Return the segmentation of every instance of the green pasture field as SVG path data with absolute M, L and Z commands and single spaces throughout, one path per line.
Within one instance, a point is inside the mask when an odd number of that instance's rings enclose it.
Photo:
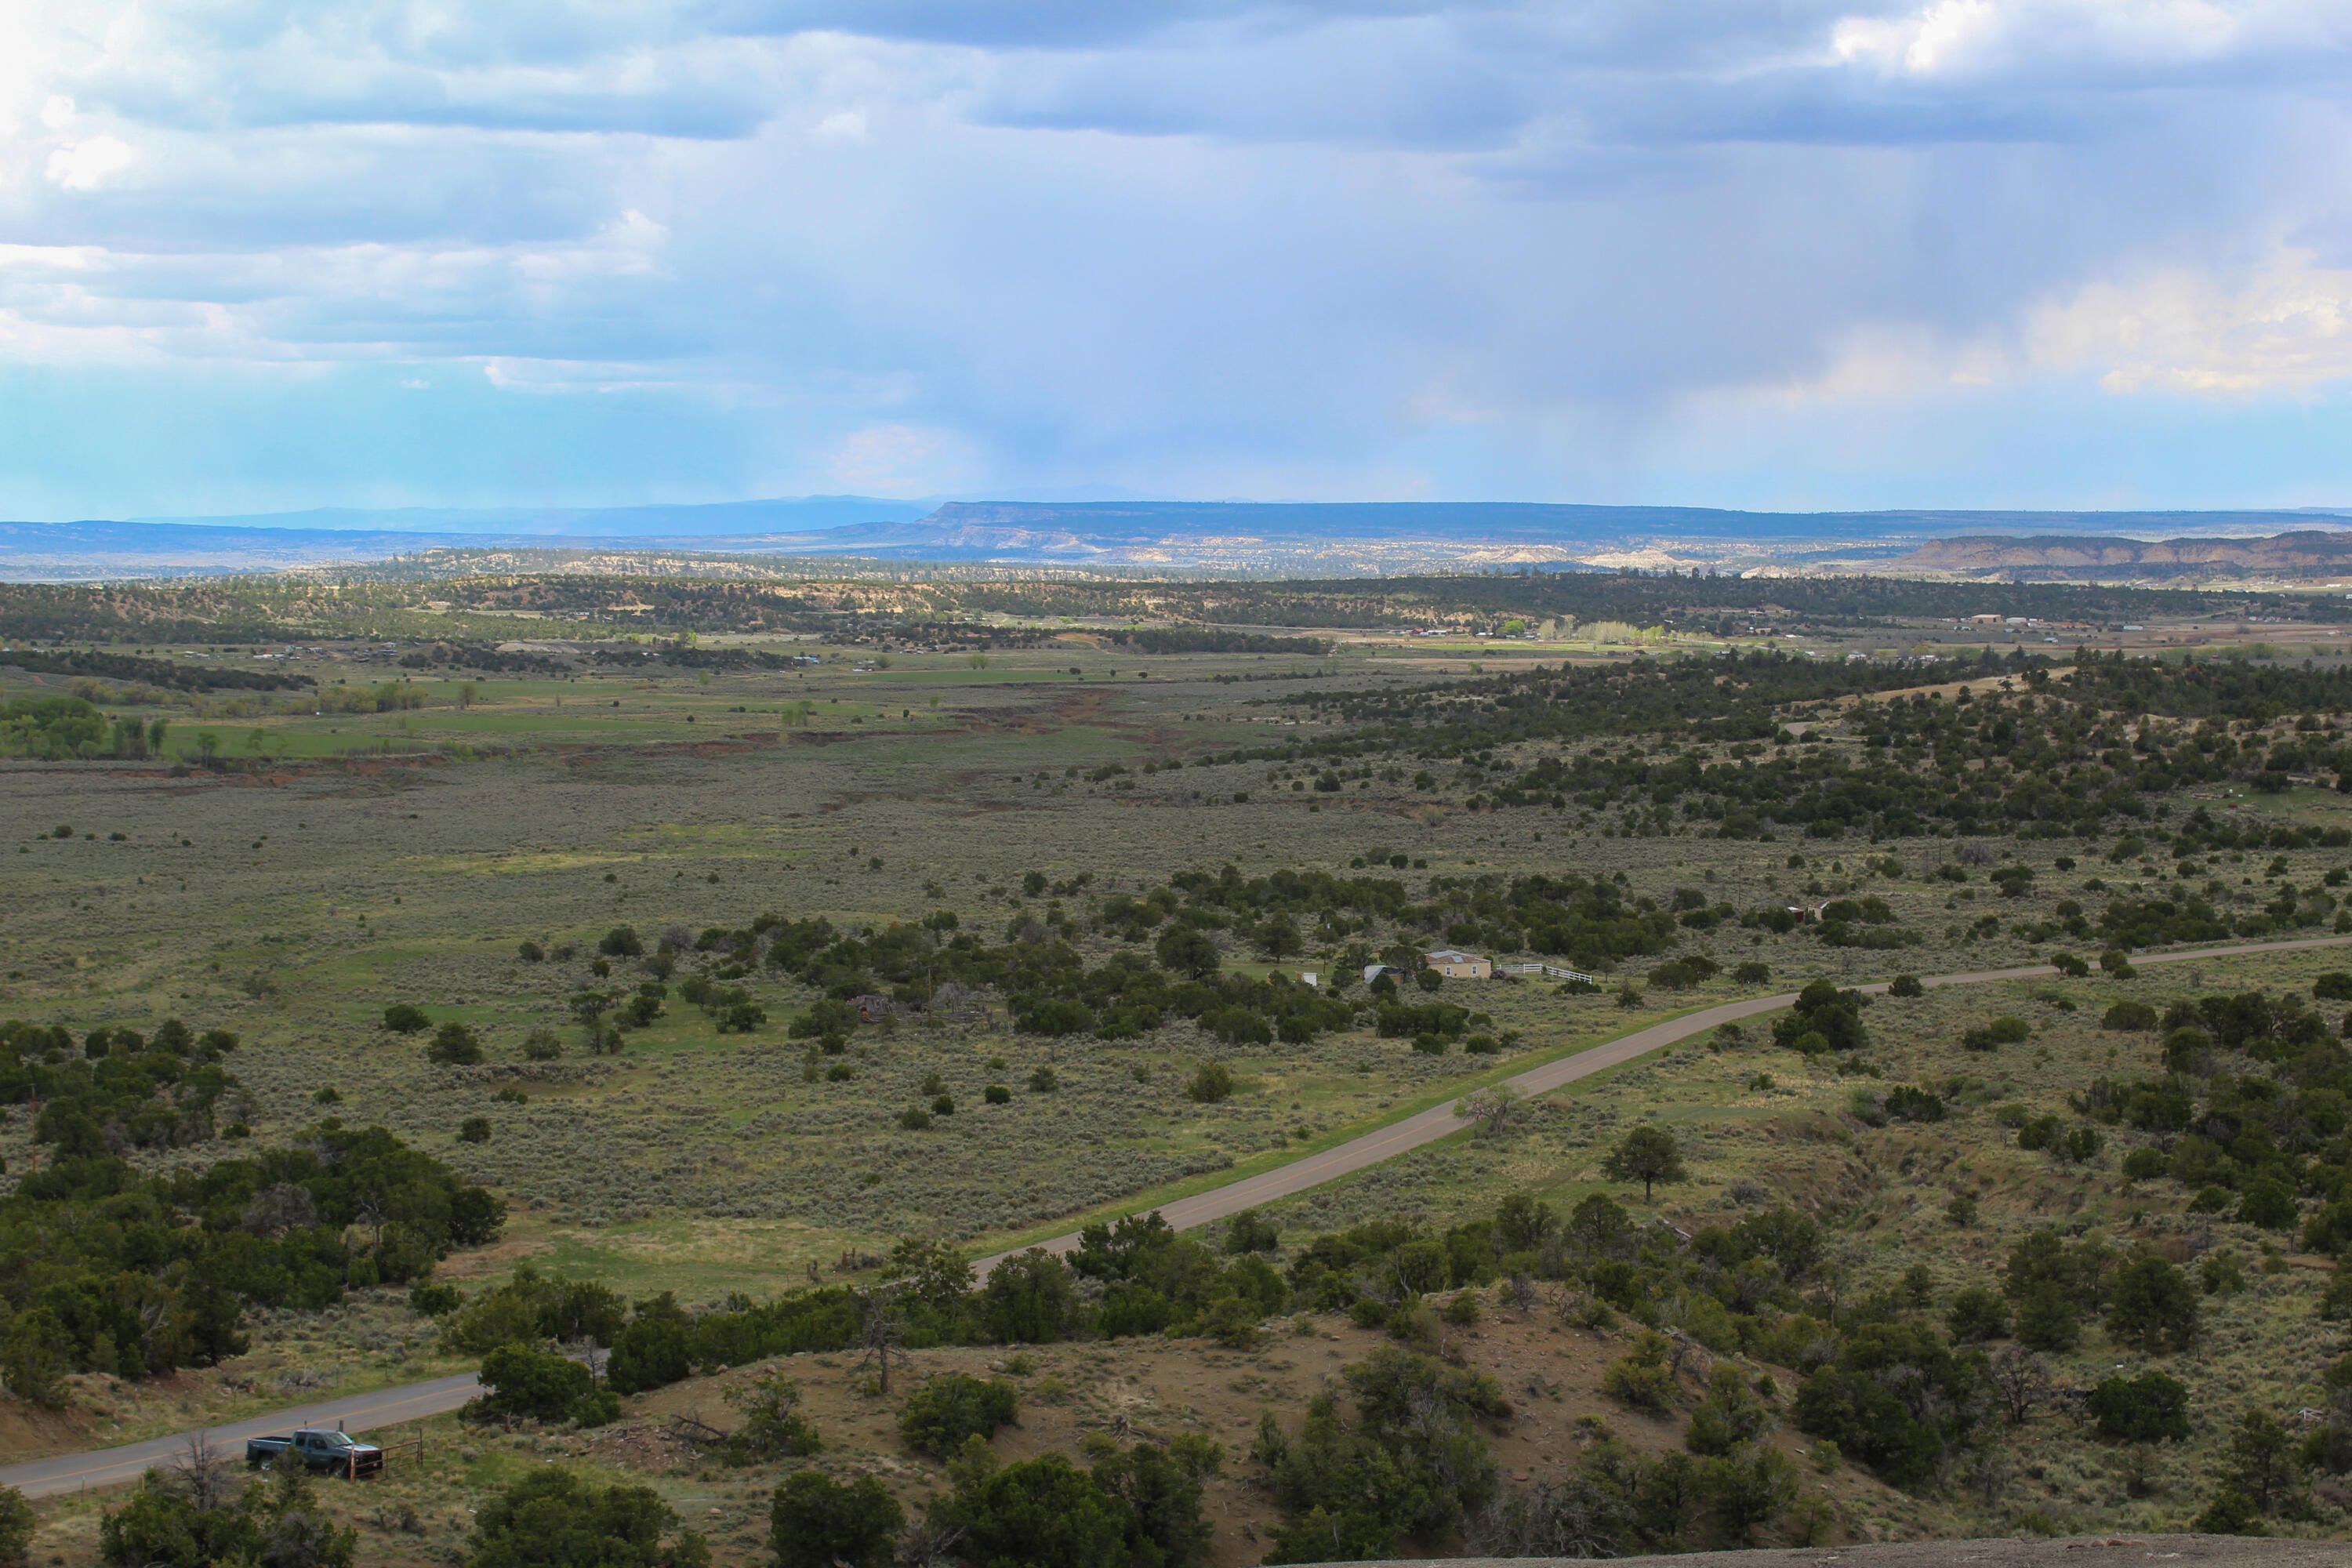
M 1721 926 L 1689 942 L 1724 965 L 1762 960 L 1775 988 L 2021 963 L 2065 944 L 1967 935 L 1976 916 L 2045 917 L 2096 874 L 2109 889 L 2172 885 L 2168 866 L 2109 864 L 2064 841 L 2003 844 L 2039 872 L 2023 898 L 1923 878 L 1959 847 L 1937 840 L 1889 843 L 1900 877 L 1864 871 L 1865 847 L 1614 837 L 1570 812 L 1467 813 L 1448 782 L 1423 791 L 1372 777 L 1333 795 L 1307 789 L 1307 764 L 1196 765 L 1203 753 L 1319 733 L 1265 702 L 1306 681 L 1216 679 L 1340 668 L 1339 684 L 1392 679 L 1386 663 L 1062 649 L 990 656 L 893 656 L 892 668 L 479 681 L 416 680 L 429 705 L 398 713 L 258 718 L 283 765 L 175 777 L 155 763 L 0 763 L 9 817 L 0 1016 L 143 1028 L 171 1015 L 241 1032 L 242 1112 L 266 1143 L 326 1115 L 387 1126 L 510 1195 L 516 1240 L 560 1268 L 701 1294 L 770 1289 L 908 1234 L 944 1235 L 978 1251 L 1262 1167 L 1673 1009 L 1740 994 L 1727 979 L 1650 998 L 1637 1013 L 1529 979 L 1446 989 L 1520 1038 L 1503 1058 L 1427 1057 L 1362 1032 L 1232 1054 L 1182 1023 L 1128 1044 L 1020 1037 L 995 1017 L 943 1028 L 861 1029 L 843 1059 L 855 1078 L 806 1081 L 806 1050 L 783 1026 L 813 996 L 764 973 L 747 980 L 770 1025 L 728 1037 L 678 998 L 616 1058 L 584 1057 L 563 999 L 582 984 L 634 984 L 632 966 L 599 982 L 586 968 L 597 936 L 625 921 L 646 935 L 743 923 L 761 910 L 874 925 L 949 909 L 990 942 L 1050 904 L 1020 895 L 1024 872 L 1095 879 L 1066 911 L 1193 869 L 1347 868 L 1373 850 L 1423 861 L 1401 878 L 1597 870 L 1659 899 L 1684 886 L 1738 908 L 1875 891 L 1927 945 L 1873 952 Z M 483 1068 L 442 1069 L 377 1025 L 394 1001 L 479 1028 L 489 1056 Z M 1623 1102 L 1734 1125 L 1810 1110 L 1832 1087 Z M 386 756 L 308 763 L 297 744 L 511 741 L 511 754 Z M 2352 824 L 2352 799 L 2301 790 L 2210 808 Z M 1249 1087 L 1223 1105 L 1194 1105 L 1182 1088 L 1207 1057 L 1223 1058 Z M 1509 1182 L 1573 1196 L 1584 1167 L 1563 1155 L 1511 1163 Z M 959 1108 L 928 1133 L 896 1127 L 933 1073 Z M 1561 1103 L 1597 1115 L 1643 1080 L 1640 1068 L 1579 1085 Z M 2262 896 L 2272 857 L 2255 853 L 2200 870 Z M 544 1025 L 568 1043 L 558 1062 L 524 1062 L 523 1037 Z M 2352 858 L 2317 849 L 2286 857 L 2298 883 Z M 1425 1202 L 1470 1201 L 1492 1184 L 1448 1178 Z M 576 949 L 569 962 L 520 963 L 522 941 Z M 11 1166 L 32 1152 L 21 1122 L 0 1135 Z M 470 1116 L 492 1121 L 488 1144 L 456 1141 Z M 1053 1096 L 1024 1087 L 1040 1065 L 1062 1077 Z M 981 1103 L 992 1081 L 1014 1089 L 1011 1106 Z M 1245 973 L 1272 968 L 1239 947 L 1228 960 Z M 212 721 L 234 758 L 246 731 Z M 1328 948 L 1282 967 L 1329 968 Z M 1455 1157 L 1450 1144 L 1392 1169 Z M 806 700 L 807 724 L 773 722 Z M 1144 762 L 1195 764 L 1143 776 Z
M 780 1026 L 807 998 L 772 980 L 753 983 L 773 1022 L 760 1036 L 725 1037 L 677 1002 L 616 1061 L 567 1057 L 526 1108 L 488 1105 L 492 1078 L 443 1073 L 373 1025 L 394 1000 L 482 1026 L 494 1067 L 516 1070 L 522 1035 L 555 1024 L 602 931 L 740 924 L 760 910 L 882 923 L 946 908 L 988 936 L 1043 903 L 1019 898 L 1021 873 L 1094 874 L 1087 896 L 1145 889 L 1186 868 L 1346 867 L 1369 848 L 1408 853 L 1433 874 L 1622 870 L 1638 893 L 1688 886 L 1740 908 L 1862 889 L 1885 895 L 1931 945 L 1888 954 L 1719 929 L 1700 942 L 1723 964 L 1762 958 L 1778 984 L 2020 961 L 2038 950 L 2011 940 L 1955 937 L 1975 915 L 2044 912 L 2097 868 L 2116 887 L 2161 870 L 2093 865 L 2056 873 L 2048 844 L 2021 847 L 2042 873 L 2023 900 L 1919 879 L 1951 846 L 1891 844 L 1904 879 L 1863 874 L 1858 847 L 1790 867 L 1782 846 L 1595 836 L 1569 813 L 1465 814 L 1445 794 L 1370 781 L 1333 796 L 1303 790 L 1302 768 L 1263 763 L 1090 781 L 1086 773 L 1318 732 L 1256 700 L 1300 688 L 1288 681 L 1216 681 L 1315 667 L 1261 656 L 1141 657 L 1056 649 L 992 656 L 985 670 L 954 656 L 897 656 L 890 669 L 503 680 L 415 682 L 433 705 L 399 713 L 257 719 L 285 767 L 178 778 L 137 763 L 8 764 L 0 780 L 27 836 L 15 847 L 4 1001 L 11 1014 L 87 1026 L 183 1012 L 240 1027 L 257 1133 L 279 1134 L 318 1113 L 309 1092 L 332 1085 L 346 1118 L 377 1120 L 434 1143 L 477 1112 L 507 1119 L 490 1145 L 450 1152 L 540 1212 L 603 1224 L 734 1208 L 810 1224 L 813 1248 L 870 1245 L 928 1222 L 975 1239 L 1016 1232 L 1130 1192 L 1360 1124 L 1472 1062 L 1412 1057 L 1400 1042 L 1328 1037 L 1299 1057 L 1232 1064 L 1275 1087 L 1214 1109 L 1188 1108 L 1178 1081 L 1209 1045 L 1181 1026 L 1126 1047 L 1016 1039 L 997 1027 L 860 1039 L 856 1084 L 807 1086 Z M 1095 1173 L 1042 1124 L 1034 1159 L 977 1144 L 962 1182 L 1019 1194 L 1034 1212 L 897 1194 L 896 1131 L 846 1147 L 824 1138 L 824 1166 L 882 1171 L 881 1188 L 815 1202 L 824 1181 L 799 1168 L 794 1119 L 894 1114 L 933 1070 L 961 1098 L 1050 1054 L 1131 1086 Z M 1479 1004 L 1529 1057 L 1591 1037 L 1613 1008 L 1516 982 L 1486 987 Z M 302 765 L 300 745 L 518 742 L 512 756 Z M 664 1119 L 724 1104 L 728 1127 L 782 1118 L 689 1174 Z M 2352 800 L 2307 790 L 2219 808 L 2352 822 Z M 583 949 L 572 963 L 515 962 L 522 940 Z M 2323 850 L 2293 857 L 2294 876 L 2347 858 Z M 55 820 L 76 826 L 71 840 L 37 836 Z M 772 721 L 808 700 L 806 725 Z M 244 735 L 218 725 L 232 757 Z
M 167 719 L 174 751 L 209 731 L 230 768 L 154 762 L 0 763 L 0 1018 L 149 1030 L 167 1016 L 239 1032 L 232 1113 L 267 1147 L 327 1117 L 384 1126 L 510 1199 L 507 1237 L 443 1266 L 470 1289 L 523 1265 L 697 1303 L 842 1278 L 910 1234 L 988 1252 L 1219 1184 L 1322 1148 L 1489 1080 L 1696 1006 L 1804 984 L 1986 970 L 2100 951 L 2096 937 L 2025 941 L 2014 928 L 2128 894 L 2200 889 L 2236 915 L 2352 865 L 2350 850 L 2223 851 L 2176 866 L 2160 830 L 2125 859 L 2102 839 L 1753 841 L 1624 835 L 1580 807 L 1469 811 L 1478 784 L 1439 758 L 1365 757 L 1331 793 L 1310 760 L 1203 761 L 1329 733 L 1280 697 L 1426 679 L 1558 652 L 1531 645 L 1348 648 L 1323 661 L 1244 655 L 1147 656 L 1073 641 L 970 659 L 893 653 L 890 668 L 856 671 L 856 650 L 775 640 L 829 660 L 803 670 L 410 680 L 421 707 L 336 714 L 305 691 L 118 710 Z M 1870 1006 L 1865 1071 L 1770 1049 L 1767 1017 L 1735 1040 L 1691 1040 L 1526 1105 L 1500 1136 L 1465 1131 L 1268 1210 L 1289 1240 L 1378 1217 L 1454 1224 L 1524 1191 L 1565 1208 L 1599 1191 L 1692 1232 L 1782 1202 L 1829 1220 L 1841 1278 L 1861 1289 L 1923 1266 L 1933 1301 L 1991 1279 L 2032 1227 L 2244 1263 L 2248 1289 L 2205 1298 L 2206 1343 L 2165 1369 L 2193 1383 L 2200 1432 L 2134 1469 L 2077 1429 L 2041 1422 L 2017 1484 L 2061 1526 L 2149 1530 L 2204 1492 L 2229 1421 L 2243 1409 L 2315 1407 L 2340 1333 L 2315 1314 L 2326 1261 L 2296 1254 L 2294 1236 L 2191 1212 L 2179 1183 L 2122 1178 L 2127 1127 L 2080 1163 L 2019 1148 L 2005 1107 L 2081 1124 L 2074 1101 L 2095 1079 L 2153 1076 L 2157 1037 L 2100 1027 L 2113 1002 L 2309 986 L 2352 949 L 2141 966 L 2135 977 L 1987 983 Z M 854 930 L 950 911 L 985 941 L 1062 914 L 1091 963 L 1116 951 L 1092 910 L 1187 871 L 1353 870 L 1372 857 L 1419 900 L 1433 879 L 1599 874 L 1664 903 L 1681 889 L 1737 910 L 1879 896 L 1917 945 L 1873 952 L 1724 923 L 1681 936 L 1722 972 L 1692 989 L 1649 988 L 1633 1007 L 1532 977 L 1443 986 L 1509 1046 L 1496 1056 L 1424 1055 L 1364 1029 L 1233 1050 L 1184 1022 L 1126 1043 L 1019 1035 L 997 996 L 962 1021 L 859 1028 L 836 1058 L 786 1032 L 816 994 L 768 969 L 742 978 L 769 1022 L 730 1035 L 678 994 L 615 1056 L 589 1056 L 566 999 L 582 987 L 633 989 L 640 963 L 593 973 L 597 939 L 625 922 L 653 942 L 773 912 Z M 289 1370 L 319 1365 L 354 1388 L 451 1365 L 383 1291 L 331 1321 L 268 1314 L 230 1405 L 264 1401 Z M 2352 796 L 2309 787 L 2261 795 L 2217 786 L 2166 802 L 2228 820 L 2352 828 Z M 1601 1173 L 1604 1152 L 1643 1119 L 1674 1128 L 1690 1171 L 1650 1202 Z M 394 1002 L 478 1030 L 487 1061 L 444 1068 L 381 1022 Z M 1307 952 L 1279 963 L 1220 932 L 1232 973 L 1333 971 L 1340 945 L 1308 932 Z M 2053 1365 L 2077 1386 L 2142 1362 L 2094 1331 Z M 1906 1083 L 1943 1096 L 1943 1121 L 1872 1128 L 1873 1096 Z M 2027 1020 L 2027 1042 L 1973 1053 L 1960 1037 L 1998 1014 Z M 395 673 L 326 657 L 291 668 L 372 690 Z M 1198 1104 L 1185 1088 L 1211 1058 L 1241 1080 L 1231 1100 Z M 0 1126 L 0 1158 L 16 1173 L 40 1159 L 22 1115 Z M 897 1119 L 944 1091 L 956 1108 L 919 1132 Z M 219 1144 L 131 1157 L 149 1167 L 220 1157 Z M 2033 870 L 2015 897 L 1988 878 L 1997 861 Z M 1523 767 L 1562 749 L 1544 741 L 1496 749 Z M 564 1042 L 556 1060 L 525 1059 L 535 1028 Z M 1028 871 L 1082 890 L 1025 896 Z M 1820 745 L 1860 743 L 1829 715 Z M 470 1117 L 490 1123 L 488 1143 L 458 1140 Z M 1640 983 L 1654 958 L 1607 977 Z

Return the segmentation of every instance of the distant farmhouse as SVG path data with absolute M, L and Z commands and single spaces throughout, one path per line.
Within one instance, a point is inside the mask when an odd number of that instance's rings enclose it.
M 1495 970 L 1489 959 L 1456 950 L 1447 949 L 1423 953 L 1423 967 L 1448 979 L 1486 980 L 1494 977 Z M 1384 975 L 1402 981 L 1412 978 L 1412 972 L 1390 964 L 1377 963 L 1364 966 L 1361 973 L 1367 986 Z

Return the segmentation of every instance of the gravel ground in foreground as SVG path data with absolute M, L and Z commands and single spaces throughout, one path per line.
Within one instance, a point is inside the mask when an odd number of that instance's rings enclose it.
M 2121 1568 L 2150 1562 L 2221 1568 L 2339 1568 L 2352 1562 L 2352 1544 L 2340 1541 L 2284 1540 L 2193 1534 L 2137 1534 L 2065 1538 L 2000 1538 L 1772 1549 L 1651 1556 L 1621 1560 L 1654 1568 L 1944 1568 L 1963 1563 L 1987 1568 Z M 1563 1568 L 1574 1559 L 1449 1559 L 1452 1568 Z M 1401 1562 L 1359 1568 L 1412 1568 Z

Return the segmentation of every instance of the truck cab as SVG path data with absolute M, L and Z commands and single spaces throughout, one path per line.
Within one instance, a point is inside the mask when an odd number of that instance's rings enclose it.
M 266 1468 L 279 1462 L 299 1462 L 310 1471 L 339 1473 L 354 1479 L 381 1473 L 383 1466 L 383 1449 L 373 1445 L 362 1443 L 337 1428 L 300 1428 L 287 1436 L 269 1436 L 247 1440 L 247 1458 L 249 1466 Z

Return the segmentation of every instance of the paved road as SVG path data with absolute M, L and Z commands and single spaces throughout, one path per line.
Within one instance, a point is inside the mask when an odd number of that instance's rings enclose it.
M 314 1404 L 274 1415 L 252 1417 L 200 1430 L 208 1442 L 241 1459 L 247 1438 L 288 1431 L 297 1426 L 343 1425 L 348 1431 L 362 1432 L 454 1411 L 478 1392 L 478 1377 L 471 1373 Z M 131 1482 L 152 1466 L 166 1465 L 185 1453 L 197 1432 L 185 1433 L 82 1454 L 57 1457 L 0 1468 L 0 1484 L 16 1487 L 31 1498 Z
M 1160 1205 L 1157 1211 L 1177 1230 L 1201 1226 L 1299 1193 L 1462 1131 L 1458 1100 L 1451 1100 L 1320 1152 L 1228 1184 Z M 1525 1096 L 1540 1095 L 1726 1023 L 1790 1006 L 1796 994 L 1781 994 L 1717 1005 L 1645 1028 L 1504 1080 Z M 2141 966 L 2347 944 L 2352 937 L 2326 937 L 2145 955 L 2134 962 Z M 2054 976 L 2056 970 L 2047 964 L 1925 977 L 1924 985 L 1937 986 Z M 1046 1251 L 1062 1255 L 1076 1248 L 1080 1234 L 1073 1231 L 1040 1244 Z M 983 1279 L 1010 1251 L 977 1260 L 974 1271 Z M 1867 993 L 1883 993 L 1887 986 L 1882 983 L 1857 987 Z
M 1349 1174 L 1462 1130 L 1456 1100 L 1450 1100 L 1318 1153 L 1198 1194 L 1160 1205 L 1159 1212 L 1177 1229 L 1192 1228 Z M 318 1404 L 206 1429 L 207 1439 L 240 1452 L 248 1436 L 341 1421 L 354 1433 L 455 1411 L 477 1392 L 478 1380 L 470 1373 Z M 1514 1076 L 1506 1081 L 1526 1096 L 1545 1093 L 1724 1024 L 1790 1005 L 1795 994 L 1782 994 L 1720 1005 L 1643 1029 Z M 35 1497 L 126 1482 L 186 1451 L 192 1433 L 0 1468 L 0 1481 Z M 2150 954 L 2134 961 L 2143 966 L 2352 944 L 2352 937 L 2327 937 Z M 2057 972 L 2046 964 L 1928 977 L 1922 984 L 1937 986 L 2053 976 Z M 1049 1252 L 1067 1253 L 1079 1243 L 1076 1231 L 1042 1243 Z M 982 1277 L 1010 1252 L 978 1260 L 974 1270 Z M 1858 987 L 1867 993 L 1885 992 L 1884 983 Z

